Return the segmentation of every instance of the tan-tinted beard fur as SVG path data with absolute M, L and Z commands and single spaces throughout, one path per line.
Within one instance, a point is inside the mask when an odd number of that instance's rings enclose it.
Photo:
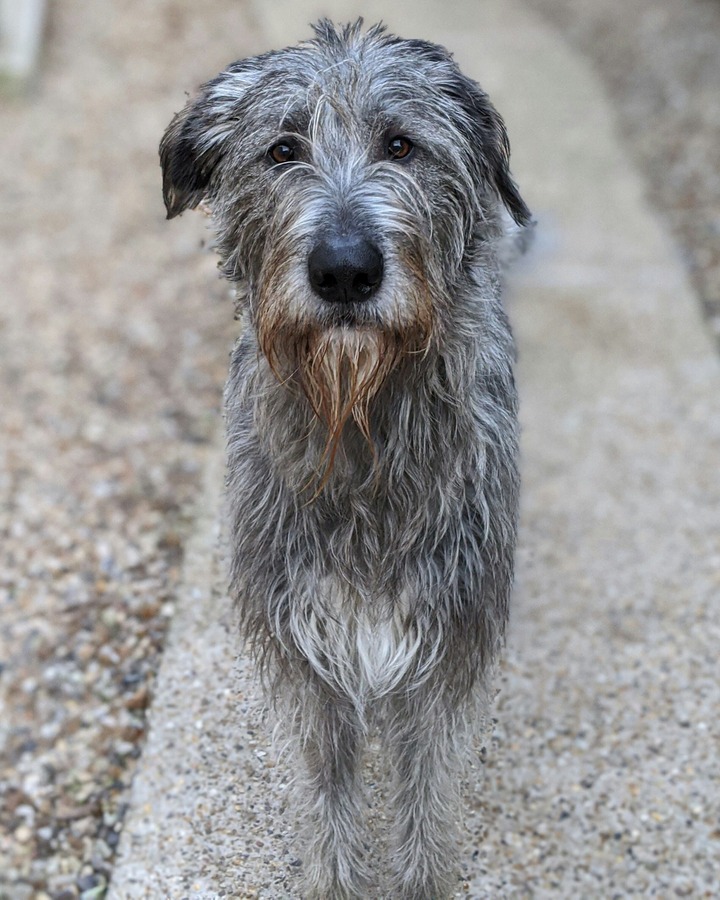
M 375 461 L 377 456 L 370 429 L 369 419 L 371 402 L 402 357 L 409 352 L 422 352 L 428 337 L 396 331 L 383 331 L 375 328 L 360 326 L 354 327 L 311 328 L 302 332 L 273 329 L 267 332 L 260 329 L 260 344 L 273 372 L 281 383 L 297 383 L 304 393 L 315 415 L 327 428 L 327 440 L 320 460 L 316 496 L 326 485 L 333 469 L 345 425 L 351 416 L 366 440 Z

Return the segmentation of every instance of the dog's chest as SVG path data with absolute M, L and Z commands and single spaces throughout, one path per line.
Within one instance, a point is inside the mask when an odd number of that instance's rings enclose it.
M 420 645 L 418 631 L 408 616 L 408 598 L 401 595 L 389 602 L 374 598 L 366 600 L 335 578 L 325 578 L 317 595 L 317 602 L 298 619 L 295 636 L 311 663 L 323 678 L 343 687 L 351 695 L 372 699 L 387 695 L 404 682 L 415 668 Z
M 348 632 L 351 636 L 350 654 L 356 661 L 356 674 L 362 688 L 372 695 L 384 694 L 393 690 L 404 681 L 414 664 L 419 646 L 416 630 L 408 628 L 404 617 L 398 609 L 393 615 L 375 620 L 374 617 L 361 613 L 349 623 Z

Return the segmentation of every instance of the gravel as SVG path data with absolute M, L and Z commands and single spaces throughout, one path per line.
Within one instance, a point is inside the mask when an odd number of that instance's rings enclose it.
M 208 235 L 202 217 L 170 225 L 164 221 L 156 147 L 162 130 L 183 101 L 182 86 L 197 83 L 242 51 L 249 29 L 236 3 L 208 2 L 199 18 L 195 4 L 181 0 L 68 2 L 53 5 L 40 71 L 28 95 L 7 97 L 0 107 L 1 172 L 0 275 L 5 300 L 0 311 L 0 529 L 2 540 L 0 579 L 0 893 L 2 899 L 103 897 L 125 815 L 127 790 L 141 751 L 157 667 L 174 604 L 181 562 L 210 441 L 220 426 L 220 395 L 234 328 L 227 288 L 214 277 L 215 257 L 200 250 Z

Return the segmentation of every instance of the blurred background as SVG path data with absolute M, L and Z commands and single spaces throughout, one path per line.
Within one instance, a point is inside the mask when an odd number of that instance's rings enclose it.
M 167 225 L 162 204 L 156 144 L 188 93 L 232 60 L 264 48 L 255 3 L 243 0 L 56 0 L 1 0 L 0 19 L 0 612 L 0 899 L 103 897 L 108 882 L 127 804 L 127 791 L 145 734 L 146 717 L 205 458 L 220 421 L 220 397 L 235 329 L 228 289 L 217 277 L 206 222 L 198 215 Z M 711 332 L 720 338 L 720 8 L 715 0 L 526 0 L 591 60 L 611 98 L 627 152 L 642 169 L 648 195 L 673 231 Z M 393 5 L 393 22 L 402 21 L 402 6 Z

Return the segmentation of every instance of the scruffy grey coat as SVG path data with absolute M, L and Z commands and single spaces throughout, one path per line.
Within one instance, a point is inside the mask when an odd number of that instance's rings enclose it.
M 281 700 L 304 765 L 302 783 L 308 828 L 306 878 L 313 897 L 370 897 L 375 890 L 364 847 L 359 761 L 369 728 L 377 727 L 394 768 L 394 864 L 389 897 L 440 898 L 453 888 L 457 747 L 470 701 L 495 658 L 507 620 L 517 516 L 517 435 L 512 338 L 501 300 L 497 255 L 503 232 L 501 205 L 522 226 L 530 216 L 508 172 L 509 149 L 504 124 L 479 86 L 462 74 L 444 49 L 424 41 L 398 39 L 377 26 L 364 34 L 359 23 L 341 29 L 323 20 L 311 42 L 233 64 L 201 91 L 172 122 L 160 146 L 169 218 L 206 200 L 214 215 L 223 272 L 239 289 L 239 312 L 246 326 L 233 354 L 226 397 L 233 592 L 238 599 L 243 631 L 266 676 L 273 699 Z M 328 303 L 309 282 L 308 259 L 318 242 L 339 234 L 372 242 L 382 257 L 382 282 L 363 303 Z

